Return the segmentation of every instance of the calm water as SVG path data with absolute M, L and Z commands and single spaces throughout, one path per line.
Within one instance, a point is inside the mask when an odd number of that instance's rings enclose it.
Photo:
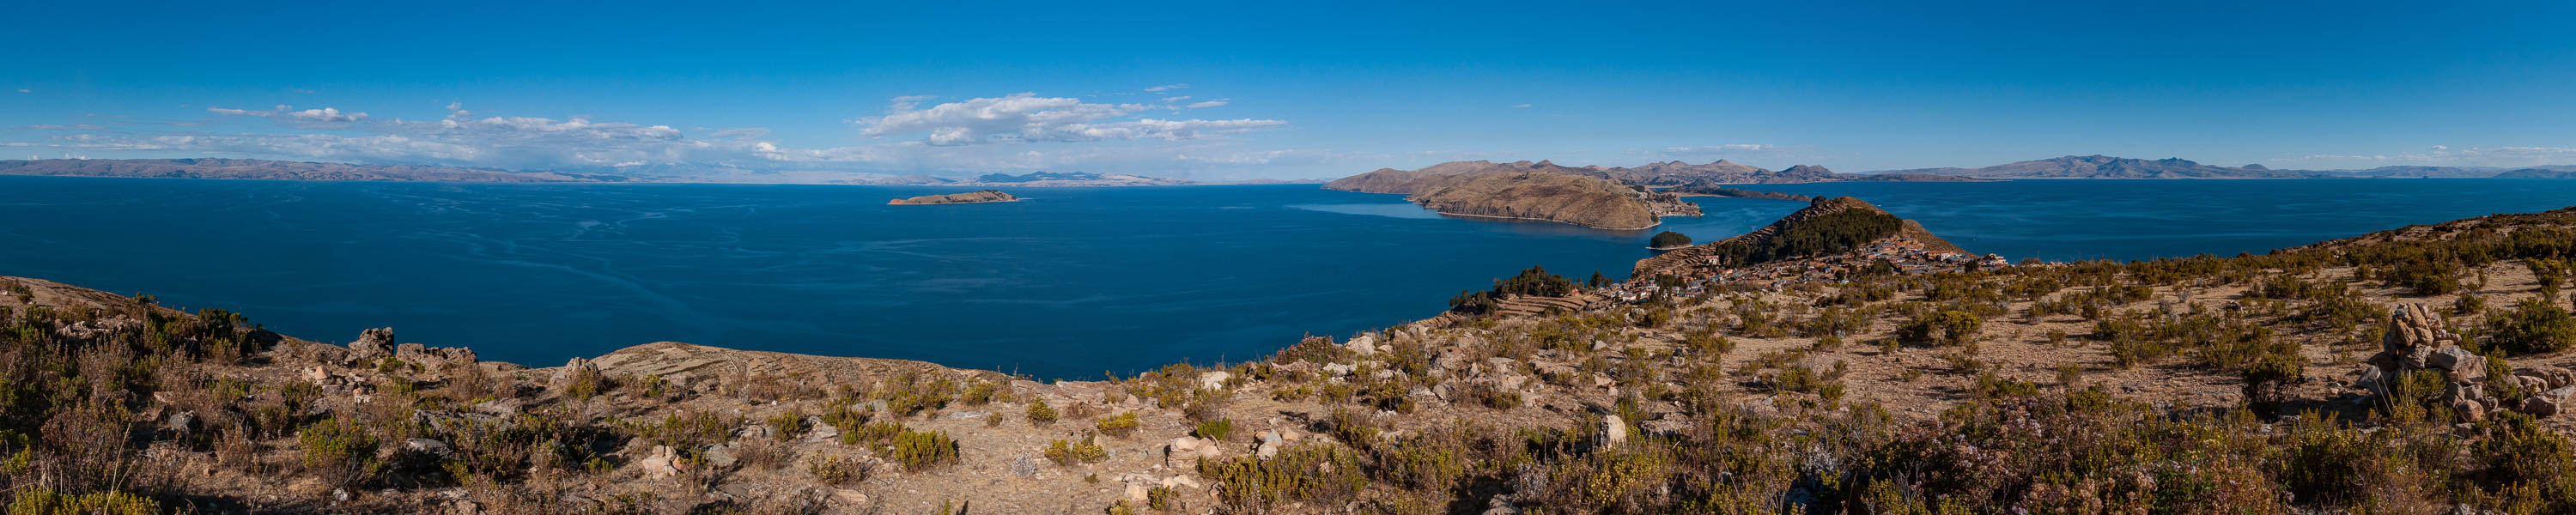
M 948 191 L 934 188 L 738 185 L 481 185 L 0 177 L 0 274 L 40 277 L 118 292 L 155 294 L 167 305 L 231 308 L 284 333 L 342 343 L 366 327 L 394 326 L 403 342 L 472 346 L 485 357 L 542 366 L 662 339 L 785 352 L 919 359 L 1054 378 L 1139 370 L 1185 359 L 1200 362 L 1261 357 L 1307 333 L 1342 335 L 1435 314 L 1453 294 L 1536 264 L 1571 275 L 1623 271 L 1642 256 L 1647 231 L 1602 232 L 1549 223 L 1454 219 L 1432 215 L 1393 196 L 1323 191 L 1310 186 L 1029 189 L 1019 203 L 939 206 L 884 206 L 885 199 Z M 1924 224 L 1973 251 L 2051 258 L 2132 258 L 2264 250 L 2399 226 L 2493 213 L 2535 211 L 2576 204 L 2576 181 L 2410 180 L 2402 181 L 2031 181 L 2002 183 L 1793 185 L 1770 190 L 1861 196 Z M 1664 228 L 1712 239 L 1757 228 L 1803 204 L 1745 199 L 1700 199 L 1709 217 L 1673 219 Z

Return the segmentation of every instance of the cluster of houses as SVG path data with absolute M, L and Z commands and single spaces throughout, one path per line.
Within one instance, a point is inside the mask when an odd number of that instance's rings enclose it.
M 1607 297 L 1630 303 L 1641 302 L 1657 295 L 1676 296 L 1697 296 L 1709 288 L 1749 286 L 1778 292 L 1802 282 L 1843 283 L 1854 277 L 1871 273 L 1873 267 L 1893 267 L 1892 273 L 1919 274 L 1966 271 L 2011 266 L 2011 261 L 1997 254 L 1976 255 L 1950 251 L 1926 249 L 1918 240 L 1906 237 L 1891 237 L 1872 242 L 1850 252 L 1832 255 L 1772 262 L 1749 266 L 1729 266 L 1717 257 L 1703 258 L 1705 262 L 1666 270 L 1666 274 L 1679 277 L 1678 287 L 1669 279 L 1660 280 L 1656 277 L 1637 277 L 1610 287 L 1602 292 Z

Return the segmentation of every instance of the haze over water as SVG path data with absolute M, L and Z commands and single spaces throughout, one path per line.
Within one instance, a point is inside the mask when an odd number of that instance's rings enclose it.
M 1177 362 L 1262 357 L 1308 333 L 1340 336 L 1437 314 L 1450 296 L 1535 264 L 1578 278 L 1597 269 L 1618 277 L 1639 257 L 1650 231 L 1604 232 L 1551 223 L 1455 219 L 1428 213 L 1394 196 L 1324 191 L 1311 185 L 1024 189 L 1019 203 L 886 207 L 885 200 L 956 189 L 750 185 L 496 185 L 0 177 L 0 256 L 0 275 L 32 276 L 118 292 L 156 294 L 166 306 L 230 308 L 285 334 L 338 343 L 369 327 L 394 326 L 403 342 L 470 346 L 484 357 L 543 367 L 636 344 L 668 340 L 757 350 L 910 359 L 1060 378 L 1131 372 Z M 2263 251 L 2384 229 L 2494 213 L 2542 211 L 2576 204 L 2576 180 L 2306 180 L 2302 181 L 2023 181 L 1996 183 L 1858 183 L 1758 186 L 1753 189 L 1862 197 L 1974 251 L 2053 259 L 2125 259 Z M 1700 198 L 1708 217 L 1668 219 L 1664 227 L 1707 241 L 1751 230 L 1804 205 L 1782 201 Z

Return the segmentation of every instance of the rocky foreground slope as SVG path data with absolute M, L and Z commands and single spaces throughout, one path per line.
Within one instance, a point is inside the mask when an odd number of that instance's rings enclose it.
M 1773 287 L 1629 283 L 1614 288 L 1655 292 L 1631 304 L 1582 293 L 1533 309 L 1444 315 L 1348 338 L 1283 338 L 1279 354 L 1256 362 L 1171 366 L 1130 377 L 1047 383 L 918 362 L 763 353 L 662 342 L 542 369 L 479 361 L 470 350 L 401 342 L 391 330 L 369 330 L 343 346 L 279 336 L 225 310 L 172 310 L 151 301 L 25 278 L 0 278 L 0 483 L 13 513 L 1395 513 L 2564 513 L 2576 511 L 2576 418 L 2555 412 L 2569 400 L 2576 332 L 2563 290 L 2576 249 L 2576 209 L 2408 228 L 2262 256 L 2049 264 L 1930 275 L 1881 270 Z

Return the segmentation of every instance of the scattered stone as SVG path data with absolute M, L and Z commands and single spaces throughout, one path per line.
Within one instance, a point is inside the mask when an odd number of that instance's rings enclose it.
M 1613 414 L 1604 416 L 1598 440 L 1608 446 L 1621 446 L 1625 444 L 1628 438 L 1628 430 L 1627 426 L 1620 416 Z
M 1199 376 L 1199 383 L 1201 388 L 1212 390 L 1220 390 L 1224 389 L 1226 381 L 1232 377 L 1231 373 L 1224 371 L 1213 371 L 1204 373 Z

